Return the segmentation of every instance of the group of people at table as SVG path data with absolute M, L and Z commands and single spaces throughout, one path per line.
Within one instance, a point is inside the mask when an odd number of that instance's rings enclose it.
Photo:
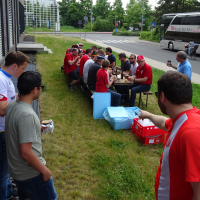
M 82 89 L 84 90 L 84 85 L 87 84 L 89 89 L 98 92 L 111 92 L 111 106 L 119 106 L 124 93 L 125 93 L 125 89 L 123 85 L 115 85 L 115 91 L 113 88 L 113 84 L 117 79 L 117 74 L 122 74 L 121 77 L 127 77 L 126 82 L 129 81 L 134 83 L 128 87 L 131 89 L 131 97 L 129 101 L 129 106 L 133 108 L 135 101 L 136 97 L 136 93 L 144 92 L 150 90 L 152 82 L 152 70 L 150 66 L 146 63 L 144 57 L 141 55 L 137 56 L 133 54 L 130 55 L 129 59 L 126 58 L 126 54 L 122 53 L 118 54 L 119 59 L 121 62 L 121 67 L 116 66 L 116 58 L 112 53 L 112 49 L 108 46 L 104 54 L 102 47 L 97 48 L 95 45 L 90 49 L 84 50 L 82 49 L 83 45 L 81 42 L 77 45 L 73 45 L 72 48 L 67 49 L 66 54 L 64 60 L 64 70 L 67 75 L 73 79 L 69 84 L 68 87 L 72 92 L 77 88 L 77 84 L 81 83 L 80 84 Z

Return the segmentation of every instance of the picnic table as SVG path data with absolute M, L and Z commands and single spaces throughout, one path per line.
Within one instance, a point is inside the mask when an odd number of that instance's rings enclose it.
M 117 80 L 114 82 L 113 81 L 113 85 L 121 85 L 125 86 L 125 93 L 120 95 L 125 96 L 125 102 L 128 106 L 129 102 L 129 86 L 133 85 L 133 81 L 128 81 L 130 80 L 125 81 L 125 77 L 123 75 L 123 79 Z

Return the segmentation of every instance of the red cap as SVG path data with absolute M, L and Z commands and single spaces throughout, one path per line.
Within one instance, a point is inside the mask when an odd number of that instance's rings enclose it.
M 142 55 L 138 55 L 137 58 L 137 60 L 144 60 L 144 57 Z

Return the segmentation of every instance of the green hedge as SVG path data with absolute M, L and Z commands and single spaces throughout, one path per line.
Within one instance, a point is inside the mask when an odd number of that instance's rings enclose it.
M 143 31 L 139 38 L 139 39 L 151 41 L 158 42 L 160 42 L 160 32 L 155 29 L 151 34 L 151 31 Z M 152 34 L 152 39 L 151 37 Z
M 140 32 L 139 31 L 135 32 L 129 31 L 123 31 L 119 30 L 117 33 L 114 29 L 112 35 L 123 36 L 140 36 Z

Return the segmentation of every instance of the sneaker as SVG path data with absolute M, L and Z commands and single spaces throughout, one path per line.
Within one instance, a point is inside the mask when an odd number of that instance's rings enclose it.
M 69 85 L 68 86 L 68 87 L 70 91 L 74 91 L 74 90 L 73 86 Z
M 73 87 L 72 85 L 73 89 L 77 90 L 75 89 L 77 89 L 77 85 L 73 85 Z

